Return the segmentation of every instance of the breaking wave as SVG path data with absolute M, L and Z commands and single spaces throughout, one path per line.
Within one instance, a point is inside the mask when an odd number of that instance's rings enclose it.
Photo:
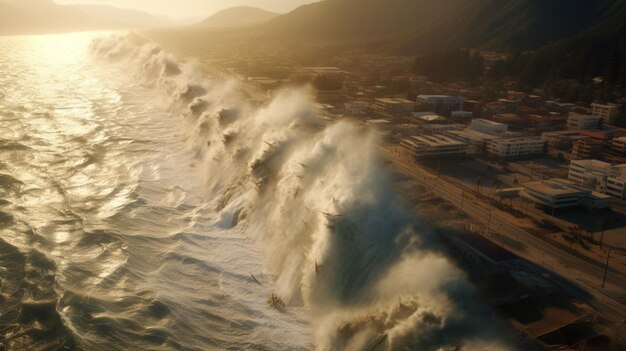
M 215 80 L 206 77 L 198 64 L 180 61 L 154 44 L 129 36 L 102 37 L 92 43 L 92 53 L 100 59 L 123 66 L 140 82 L 163 92 L 169 108 L 182 118 L 171 123 L 187 123 L 188 139 L 195 153 L 195 165 L 201 172 L 209 196 L 216 199 L 216 211 L 224 228 L 239 227 L 264 250 L 267 270 L 274 276 L 276 295 L 287 306 L 304 306 L 309 313 L 316 350 L 512 350 L 506 331 L 477 297 L 474 289 L 460 272 L 435 247 L 437 240 L 423 222 L 410 213 L 394 193 L 391 180 L 385 171 L 377 151 L 378 135 L 345 120 L 327 124 L 320 117 L 307 88 L 283 90 L 267 103 L 257 106 L 239 93 L 236 82 Z

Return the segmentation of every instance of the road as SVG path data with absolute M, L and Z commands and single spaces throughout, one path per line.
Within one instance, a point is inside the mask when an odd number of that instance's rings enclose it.
M 561 276 L 568 279 L 570 284 L 577 286 L 592 295 L 596 300 L 588 302 L 604 316 L 616 322 L 621 322 L 626 316 L 626 276 L 617 272 L 608 271 L 605 288 L 601 288 L 604 268 L 575 256 L 528 232 L 512 223 L 501 215 L 501 211 L 489 203 L 477 198 L 474 194 L 453 183 L 439 177 L 410 160 L 394 147 L 384 147 L 381 152 L 391 161 L 394 168 L 428 189 L 434 194 L 450 203 L 465 213 L 474 220 L 481 223 L 485 226 L 485 231 L 488 238 L 521 257 Z

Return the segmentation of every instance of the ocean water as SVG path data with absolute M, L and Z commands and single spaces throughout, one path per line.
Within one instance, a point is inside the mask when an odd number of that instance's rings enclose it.
M 509 341 L 462 273 L 431 245 L 436 240 L 419 218 L 408 212 L 395 194 L 377 153 L 377 134 L 347 122 L 327 123 L 320 119 L 306 88 L 282 92 L 262 106 L 252 105 L 238 91 L 236 82 L 214 81 L 192 62 L 183 62 L 150 43 L 132 36 L 101 33 L 82 33 L 44 36 L 0 37 L 0 343 L 7 350 L 428 350 L 463 348 L 469 350 L 510 349 Z

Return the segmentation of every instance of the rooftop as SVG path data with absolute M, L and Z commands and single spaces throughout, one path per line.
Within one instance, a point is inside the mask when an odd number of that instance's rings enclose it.
M 568 180 L 562 179 L 549 179 L 551 180 L 546 180 L 531 182 L 523 184 L 523 185 L 527 190 L 548 195 L 552 197 L 569 196 L 573 195 L 586 193 L 591 192 L 583 187 L 575 184 L 575 183 Z
M 586 160 L 573 160 L 570 165 L 577 165 L 588 169 L 595 170 L 601 170 L 614 177 L 626 177 L 626 164 L 613 165 L 609 163 L 593 159 Z
M 375 100 L 379 102 L 381 102 L 389 104 L 411 104 L 415 103 L 413 101 L 402 98 L 376 98 Z
M 472 122 L 476 121 L 478 123 L 482 123 L 491 125 L 496 126 L 501 126 L 504 124 L 497 122 L 485 119 L 480 118 L 478 119 L 473 119 Z
M 571 113 L 568 118 L 571 119 L 575 120 L 582 119 L 599 120 L 603 118 L 599 116 L 581 114 L 575 113 Z
M 463 98 L 459 96 L 443 95 L 431 95 L 421 94 L 417 96 L 420 99 L 428 99 L 432 98 L 437 99 L 459 99 Z
M 442 135 L 421 135 L 419 136 L 413 136 L 404 140 L 406 142 L 415 146 L 428 146 L 432 147 L 445 145 L 448 146 L 463 146 L 467 144 L 446 136 Z
M 437 114 L 433 112 L 413 112 L 412 115 L 417 118 L 421 120 L 426 122 L 441 121 L 446 120 L 446 118 Z
M 524 137 L 519 137 L 517 138 L 511 138 L 497 139 L 492 141 L 493 143 L 504 144 L 519 144 L 532 143 L 543 142 L 540 138 Z
M 500 137 L 489 134 L 484 133 L 470 129 L 464 129 L 460 130 L 452 130 L 447 132 L 447 134 L 451 134 L 457 137 L 474 141 L 498 139 Z

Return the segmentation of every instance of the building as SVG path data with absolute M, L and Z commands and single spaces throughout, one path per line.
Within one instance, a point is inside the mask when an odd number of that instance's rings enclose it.
M 521 195 L 534 203 L 537 207 L 541 207 L 545 209 L 555 210 L 572 208 L 584 206 L 584 207 L 601 209 L 609 207 L 610 197 L 579 185 L 571 181 L 563 179 L 551 179 L 547 180 L 537 181 L 523 184 L 524 190 Z
M 567 121 L 567 128 L 571 130 L 577 130 L 584 129 L 588 130 L 593 129 L 601 129 L 602 123 L 603 118 L 598 116 L 588 115 L 583 115 L 579 114 L 571 113 Z
M 428 123 L 422 123 L 424 124 L 419 124 L 419 128 L 420 134 L 439 134 L 444 133 L 448 131 L 455 130 L 461 130 L 464 126 L 456 124 L 446 124 L 438 123 L 434 124 Z
M 521 106 L 521 100 L 517 100 L 505 99 L 502 98 L 498 100 L 498 103 L 502 106 L 503 106 L 505 113 L 514 113 L 512 114 L 519 112 L 519 110 Z
M 407 114 L 413 112 L 415 103 L 413 101 L 401 98 L 376 98 L 374 102 L 374 108 L 379 111 L 383 113 L 396 114 Z
M 489 134 L 484 133 L 469 129 L 462 129 L 460 130 L 451 130 L 444 132 L 445 135 L 451 137 L 455 139 L 471 145 L 483 145 L 490 141 L 494 140 L 500 137 Z
M 465 111 L 452 111 L 451 114 L 451 119 L 456 122 L 461 123 L 466 123 L 470 122 L 473 117 L 473 112 Z
M 585 138 L 576 141 L 573 145 L 571 158 L 572 160 L 591 159 L 600 158 L 602 155 L 604 144 L 602 141 L 594 139 Z
M 565 129 L 567 122 L 567 117 L 563 115 L 557 114 L 551 114 L 547 116 L 532 114 L 528 116 L 529 122 L 529 127 L 535 130 L 540 131 L 549 131 Z
M 499 138 L 500 137 L 484 133 L 483 133 L 469 129 L 463 129 L 459 130 L 451 130 L 443 132 L 443 134 L 450 137 L 454 139 L 465 143 L 469 145 L 468 150 L 468 154 L 474 154 L 479 153 L 484 151 L 486 146 L 489 141 Z
M 504 124 L 484 119 L 473 119 L 470 125 L 470 129 L 483 133 L 494 135 L 498 135 L 507 132 L 508 126 Z
M 490 141 L 487 145 L 487 149 L 490 154 L 502 158 L 511 158 L 542 154 L 545 152 L 545 143 L 542 139 L 523 137 L 521 138 L 516 138 L 498 139 Z
M 619 137 L 613 139 L 611 145 L 611 149 L 615 152 L 622 155 L 626 155 L 626 137 Z
M 494 114 L 491 118 L 491 120 L 499 123 L 506 124 L 509 130 L 519 130 L 524 128 L 528 125 L 529 121 L 528 119 L 521 116 L 517 114 L 511 113 L 502 113 L 500 114 Z
M 622 199 L 626 199 L 626 164 L 616 165 L 612 165 L 608 163 L 596 160 L 575 160 L 570 163 L 568 179 L 579 185 L 593 189 L 598 192 L 616 197 Z
M 422 135 L 418 136 L 414 136 L 401 140 L 401 146 L 407 150 L 410 154 L 416 158 L 439 157 L 444 157 L 463 156 L 467 154 L 468 144 L 459 141 L 443 135 Z
M 542 133 L 542 139 L 547 143 L 547 153 L 552 156 L 564 159 L 571 159 L 573 147 L 576 142 L 580 140 L 588 139 L 588 137 L 580 134 L 578 131 L 557 131 L 553 132 L 546 132 Z
M 569 113 L 572 109 L 576 107 L 576 105 L 572 103 L 563 103 L 556 101 L 546 101 L 545 105 L 549 110 L 554 111 L 561 113 Z
M 447 118 L 432 112 L 414 112 L 410 114 L 416 118 L 417 122 L 427 124 L 438 124 L 445 123 L 447 122 Z
M 465 100 L 463 104 L 463 110 L 467 112 L 476 112 L 477 109 L 479 105 L 479 102 L 475 100 Z
M 619 105 L 613 104 L 606 104 L 592 103 L 591 106 L 592 111 L 592 115 L 601 117 L 604 123 L 611 124 L 615 124 L 616 120 L 619 113 Z
M 464 104 L 464 98 L 459 96 L 437 95 L 418 95 L 416 99 L 416 104 L 419 106 L 429 106 L 434 111 L 439 114 L 448 115 L 453 111 L 459 111 L 463 110 Z

